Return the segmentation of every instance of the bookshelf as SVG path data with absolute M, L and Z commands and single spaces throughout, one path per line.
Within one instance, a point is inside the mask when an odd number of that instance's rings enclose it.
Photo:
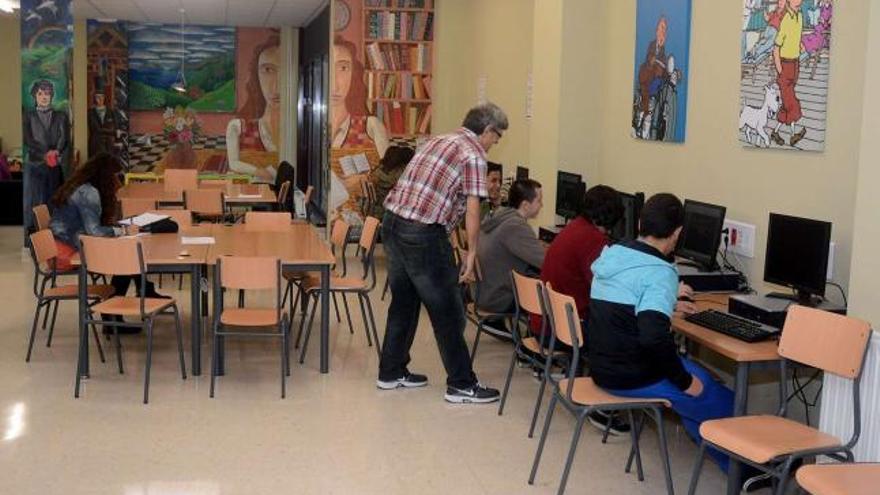
M 367 102 L 368 110 L 383 122 L 391 138 L 417 138 L 431 133 L 434 0 L 364 0 L 362 14 L 365 73 L 368 96 Z

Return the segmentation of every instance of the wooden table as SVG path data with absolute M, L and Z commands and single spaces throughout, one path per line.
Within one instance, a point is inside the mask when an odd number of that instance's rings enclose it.
M 277 202 L 276 194 L 265 184 L 243 184 L 231 183 L 224 190 L 226 204 L 233 206 L 268 206 Z M 154 199 L 160 204 L 181 206 L 183 202 L 182 192 L 177 191 L 166 191 L 163 183 L 151 182 L 131 183 L 121 188 L 117 193 L 117 199 L 132 198 L 149 198 Z
M 210 236 L 212 225 L 199 225 L 185 229 L 180 232 L 171 234 L 155 234 L 143 235 L 139 237 L 143 252 L 147 273 L 190 273 L 191 325 L 191 371 L 193 375 L 199 376 L 201 372 L 202 307 L 200 287 L 202 268 L 208 258 L 210 245 L 184 245 L 181 238 L 185 236 Z M 88 310 L 85 295 L 87 275 L 84 270 L 79 269 L 80 353 L 84 368 L 80 371 L 84 376 L 88 376 L 89 363 L 88 348 L 88 330 L 83 324 Z M 78 257 L 71 262 L 81 266 Z M 183 251 L 187 252 L 188 256 L 180 256 Z
M 778 343 L 775 339 L 751 344 L 684 320 L 680 315 L 672 318 L 672 329 L 681 334 L 690 341 L 695 342 L 735 362 L 736 366 L 734 416 L 742 416 L 747 414 L 749 377 L 751 365 L 755 363 L 772 363 L 781 361 L 778 351 Z M 711 309 L 727 311 L 729 294 L 696 294 L 693 299 L 700 310 Z M 731 459 L 728 475 L 727 495 L 737 495 L 741 490 L 741 464 Z
M 329 370 L 329 290 L 330 268 L 335 259 L 326 242 L 320 239 L 314 227 L 306 223 L 294 222 L 286 232 L 254 232 L 245 230 L 245 224 L 226 225 L 220 224 L 213 224 L 211 234 L 215 240 L 208 253 L 207 265 L 214 266 L 220 256 L 226 255 L 241 256 L 267 256 L 281 258 L 282 269 L 299 270 L 313 270 L 321 273 L 321 307 L 320 372 L 326 374 Z M 221 338 L 219 366 L 221 373 L 223 369 L 223 343 Z M 217 295 L 215 290 L 214 308 L 220 307 Z

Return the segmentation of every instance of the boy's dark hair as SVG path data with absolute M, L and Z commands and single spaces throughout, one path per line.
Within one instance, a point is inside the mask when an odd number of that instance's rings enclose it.
M 641 213 L 639 231 L 640 236 L 649 236 L 662 239 L 670 237 L 678 227 L 682 226 L 683 222 L 684 211 L 682 202 L 674 195 L 669 193 L 660 193 L 652 196 L 646 201 Z
M 31 88 L 30 93 L 33 98 L 35 98 L 38 91 L 48 92 L 54 100 L 55 90 L 54 85 L 51 81 L 44 79 L 34 82 Z
M 502 164 L 494 162 L 488 161 L 487 164 L 487 175 L 490 173 L 494 172 L 498 172 L 499 174 L 503 175 L 503 168 Z
M 609 230 L 613 228 L 623 216 L 624 212 L 624 206 L 620 194 L 614 189 L 605 185 L 598 185 L 589 189 L 586 193 L 581 210 L 580 215 L 598 227 L 602 227 Z
M 382 167 L 385 171 L 390 172 L 405 168 L 414 156 L 415 151 L 412 147 L 398 146 L 390 146 L 383 157 L 380 161 Z
M 523 201 L 531 202 L 536 198 L 538 189 L 542 187 L 540 183 L 532 179 L 521 179 L 516 181 L 511 185 L 508 197 L 509 199 L 509 207 L 516 209 L 518 209 Z

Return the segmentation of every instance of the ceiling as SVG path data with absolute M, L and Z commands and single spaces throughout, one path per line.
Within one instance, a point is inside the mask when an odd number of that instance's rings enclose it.
M 226 25 L 231 26 L 262 26 L 273 27 L 288 26 L 301 27 L 307 24 L 327 2 L 327 0 L 73 0 L 75 18 L 128 20 L 146 22 L 180 23 L 180 8 L 185 8 L 186 24 Z

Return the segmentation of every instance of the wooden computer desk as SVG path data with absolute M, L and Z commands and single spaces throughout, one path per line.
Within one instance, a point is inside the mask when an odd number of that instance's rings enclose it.
M 182 236 L 201 236 L 210 235 L 211 225 L 198 225 L 183 230 L 177 233 L 144 235 L 139 237 L 143 251 L 147 273 L 190 273 L 191 323 L 191 373 L 196 376 L 201 374 L 201 346 L 202 324 L 201 319 L 202 311 L 200 285 L 202 267 L 206 262 L 209 252 L 209 245 L 182 245 Z M 79 275 L 79 302 L 80 354 L 83 364 L 82 371 L 84 376 L 88 376 L 89 365 L 88 330 L 83 324 L 87 311 L 87 302 L 85 298 L 86 284 L 86 273 L 80 270 Z M 80 265 L 78 256 L 72 260 L 74 265 Z M 188 256 L 180 256 L 185 251 Z
M 779 362 L 781 358 L 777 353 L 778 343 L 774 340 L 752 343 L 745 342 L 686 321 L 679 314 L 672 318 L 672 329 L 687 339 L 713 351 L 735 362 L 736 366 L 734 416 L 741 416 L 747 414 L 749 378 L 751 365 L 755 363 L 768 363 Z M 700 310 L 711 309 L 727 311 L 729 295 L 725 294 L 704 294 L 695 294 L 694 300 Z M 731 460 L 728 475 L 727 495 L 738 495 L 742 484 L 741 475 L 741 463 Z
M 299 270 L 311 270 L 319 272 L 321 276 L 321 286 L 320 369 L 321 373 L 329 373 L 329 292 L 330 268 L 336 261 L 327 243 L 321 239 L 313 225 L 301 222 L 293 222 L 288 230 L 281 232 L 259 232 L 247 231 L 244 224 L 227 225 L 221 224 L 213 225 L 211 234 L 215 240 L 208 253 L 207 262 L 208 266 L 215 266 L 218 258 L 223 255 L 242 256 L 267 256 L 281 258 L 282 269 Z M 223 342 L 220 338 L 220 346 L 219 372 L 223 372 Z M 220 307 L 217 300 L 215 293 L 214 308 Z

